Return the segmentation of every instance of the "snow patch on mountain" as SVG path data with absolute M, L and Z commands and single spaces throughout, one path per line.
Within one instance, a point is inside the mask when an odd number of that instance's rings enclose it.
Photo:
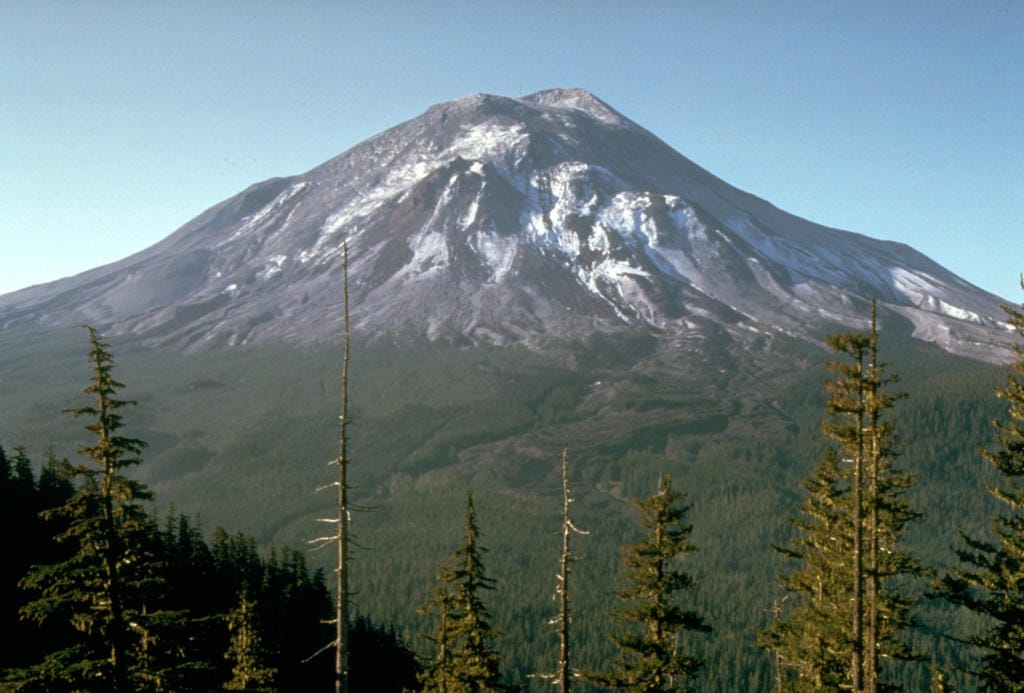
M 257 277 L 262 280 L 267 280 L 278 274 L 282 271 L 283 266 L 288 259 L 288 255 L 275 255 L 265 264 L 261 272 L 258 273 Z
M 608 170 L 577 161 L 570 161 L 535 172 L 530 176 L 528 193 L 529 199 L 524 224 L 531 237 L 552 248 L 574 257 L 579 255 L 581 248 L 580 235 L 572 229 L 577 223 L 595 216 L 601 204 L 601 197 L 597 185 L 614 181 L 614 177 Z
M 441 271 L 448 266 L 450 258 L 447 239 L 444 234 L 434 231 L 416 235 L 410 244 L 413 255 L 402 273 L 411 279 L 420 279 Z
M 490 272 L 489 283 L 499 283 L 505 280 L 513 266 L 518 246 L 518 240 L 513 237 L 503 236 L 492 231 L 480 231 L 471 236 L 470 243 Z
M 261 227 L 271 222 L 275 216 L 279 213 L 286 203 L 307 188 L 308 182 L 302 181 L 292 185 L 282 192 L 255 214 L 248 217 L 243 217 L 241 227 L 225 239 L 219 242 L 216 247 L 221 247 L 231 243 Z
M 316 244 L 306 255 L 307 260 L 314 258 L 325 245 L 331 242 L 331 237 L 341 230 L 354 223 L 357 219 L 370 217 L 383 206 L 398 199 L 417 183 L 424 179 L 438 167 L 436 161 L 430 159 L 401 164 L 389 169 L 383 179 L 367 189 L 357 191 L 350 201 L 342 207 L 329 215 L 321 224 L 320 235 Z
M 503 153 L 513 148 L 529 135 L 522 123 L 505 124 L 501 123 L 485 123 L 474 125 L 463 131 L 463 135 L 440 157 L 435 158 L 434 162 L 454 159 L 457 155 L 468 160 L 486 160 L 500 158 Z

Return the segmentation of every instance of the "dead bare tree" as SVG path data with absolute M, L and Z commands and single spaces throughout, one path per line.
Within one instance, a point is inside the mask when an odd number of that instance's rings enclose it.
M 336 530 L 335 534 L 319 537 L 310 541 L 315 550 L 334 544 L 337 550 L 336 579 L 335 640 L 320 651 L 324 651 L 333 647 L 335 651 L 335 693 L 348 693 L 348 661 L 349 639 L 348 634 L 349 612 L 348 565 L 350 508 L 347 495 L 348 491 L 347 473 L 349 464 L 347 427 L 348 423 L 348 384 L 350 340 L 349 293 L 348 280 L 348 241 L 343 242 L 343 294 L 344 328 L 343 358 L 341 378 L 342 387 L 339 442 L 339 455 L 327 464 L 337 466 L 337 480 L 320 487 L 316 491 L 337 488 L 337 516 L 328 518 L 319 518 L 318 522 L 333 524 Z
M 579 559 L 571 553 L 571 538 L 573 534 L 588 534 L 574 525 L 570 513 L 570 507 L 572 500 L 568 476 L 568 445 L 562 451 L 562 481 L 563 503 L 562 542 L 559 561 L 560 568 L 556 578 L 555 596 L 559 605 L 559 612 L 550 622 L 557 627 L 559 638 L 558 662 L 555 674 L 542 677 L 551 680 L 554 685 L 558 686 L 560 693 L 567 693 L 570 689 L 570 682 L 576 675 L 571 663 L 570 623 L 571 624 L 569 587 L 570 567 L 571 563 Z

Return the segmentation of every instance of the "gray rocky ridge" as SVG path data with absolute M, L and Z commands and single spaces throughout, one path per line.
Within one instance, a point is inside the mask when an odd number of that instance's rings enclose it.
M 379 134 L 303 175 L 266 180 L 207 210 L 152 247 L 120 261 L 66 279 L 0 296 L 0 329 L 27 322 L 55 325 L 94 324 L 113 334 L 132 334 L 147 343 L 195 349 L 276 341 L 310 342 L 339 336 L 343 240 L 349 244 L 351 297 L 356 330 L 365 334 L 453 340 L 458 343 L 522 343 L 534 348 L 599 332 L 643 331 L 678 342 L 718 335 L 737 342 L 780 335 L 818 341 L 826 330 L 863 327 L 872 296 L 887 315 L 903 317 L 917 336 L 952 352 L 992 361 L 1005 358 L 1008 336 L 998 298 L 974 287 L 908 246 L 821 226 L 789 214 L 716 178 L 586 91 L 553 89 L 517 99 L 481 94 L 433 106 L 422 115 Z

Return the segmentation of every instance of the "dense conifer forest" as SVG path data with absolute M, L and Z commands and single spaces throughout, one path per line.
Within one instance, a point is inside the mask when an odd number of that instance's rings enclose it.
M 672 433 L 649 432 L 603 448 L 571 444 L 574 527 L 570 588 L 572 675 L 560 678 L 562 689 L 692 690 L 1024 690 L 1024 385 L 1024 351 L 1011 368 L 932 369 L 945 357 L 906 359 L 874 331 L 834 336 L 815 369 L 778 390 L 773 404 L 797 424 L 748 417 L 746 436 L 723 428 L 712 406 Z M 331 565 L 304 546 L 315 530 L 306 526 L 289 546 L 268 540 L 289 534 L 266 526 L 269 505 L 238 512 L 238 527 L 206 526 L 217 500 L 200 497 L 186 513 L 163 505 L 147 483 L 146 458 L 147 402 L 126 399 L 133 387 L 119 382 L 108 342 L 91 330 L 84 351 L 91 370 L 84 394 L 60 423 L 52 444 L 80 443 L 34 456 L 16 440 L 0 449 L 0 507 L 13 544 L 0 568 L 1 620 L 9 643 L 0 656 L 3 690 L 322 690 L 334 686 Z M 551 367 L 541 397 L 503 395 L 511 410 L 480 397 L 476 423 L 452 409 L 427 450 L 399 451 L 437 407 L 387 409 L 386 395 L 373 415 L 357 384 L 352 395 L 357 412 L 402 422 L 388 446 L 404 464 L 387 474 L 358 476 L 359 454 L 354 455 L 353 474 L 366 484 L 354 509 L 347 691 L 548 689 L 561 660 L 558 575 L 563 524 L 562 441 L 550 441 L 550 465 L 528 459 L 519 467 L 448 470 L 436 463 L 454 443 L 467 448 L 487 422 L 528 430 L 531 415 L 566 421 L 589 383 Z M 626 415 L 683 407 L 687 394 L 636 395 L 659 386 L 638 372 L 616 405 Z M 249 439 L 248 446 L 313 458 L 298 442 L 320 424 L 303 420 L 297 406 L 287 439 Z M 237 478 L 238 493 L 250 498 L 260 479 Z M 313 472 L 295 505 L 312 504 Z M 472 377 L 492 378 L 495 367 L 450 386 L 473 389 Z M 291 489 L 258 490 L 271 504 Z M 1024 317 L 1011 311 L 1011 321 L 1024 338 Z M 533 381 L 495 380 L 528 391 Z
M 334 635 L 327 622 L 334 610 L 322 570 L 309 568 L 306 551 L 282 547 L 261 552 L 252 537 L 218 528 L 208 534 L 197 519 L 171 512 L 162 518 L 150 518 L 145 531 L 146 550 L 155 578 L 145 588 L 149 609 L 174 616 L 163 625 L 173 642 L 161 644 L 170 658 L 152 672 L 140 671 L 130 690 L 305 690 L 329 687 L 334 674 L 331 656 L 321 651 Z M 16 528 L 9 558 L 1 565 L 2 627 L 8 642 L 2 650 L 3 690 L 105 690 L 103 685 L 66 677 L 85 635 L 58 617 L 41 624 L 25 618 L 25 606 L 35 593 L 24 584 L 33 566 L 61 564 L 71 556 L 71 549 L 57 540 L 65 530 L 62 522 L 42 520 L 40 511 L 67 503 L 75 491 L 64 475 L 66 459 L 47 458 L 37 477 L 32 463 L 19 448 L 9 456 L 0 449 L 0 494 L 3 519 Z M 353 690 L 399 690 L 415 685 L 418 663 L 391 627 L 376 624 L 365 616 L 357 616 L 351 625 L 354 659 L 352 674 Z M 44 654 L 57 654 L 43 662 Z

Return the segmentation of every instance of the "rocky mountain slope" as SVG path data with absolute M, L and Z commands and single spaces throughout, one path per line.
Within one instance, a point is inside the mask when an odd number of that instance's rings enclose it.
M 458 343 L 524 343 L 534 348 L 599 332 L 640 331 L 695 349 L 712 337 L 736 344 L 781 335 L 816 341 L 828 330 L 863 327 L 870 298 L 877 298 L 883 311 L 909 322 L 914 335 L 960 355 L 999 361 L 1008 337 L 996 297 L 974 287 L 907 246 L 823 227 L 793 216 L 714 177 L 591 94 L 581 90 L 551 90 L 516 99 L 481 94 L 431 107 L 422 115 L 379 134 L 305 174 L 261 182 L 199 215 L 161 242 L 131 257 L 77 276 L 0 297 L 0 329 L 28 322 L 46 325 L 95 324 L 111 334 L 132 334 L 145 342 L 189 349 L 278 341 L 307 342 L 336 338 L 340 331 L 342 242 L 349 242 L 353 314 L 357 331 L 371 335 L 425 335 Z
M 353 563 L 359 610 L 411 634 L 424 628 L 416 610 L 459 529 L 466 489 L 479 501 L 492 574 L 501 578 L 494 613 L 509 669 L 526 685 L 542 685 L 527 674 L 549 670 L 551 581 L 561 517 L 561 450 L 568 444 L 585 560 L 578 564 L 580 664 L 592 669 L 611 656 L 604 633 L 622 542 L 637 534 L 628 498 L 649 495 L 662 472 L 672 473 L 692 504 L 699 611 L 715 615 L 703 691 L 770 690 L 775 663 L 754 645 L 779 596 L 775 577 L 784 566 L 770 544 L 785 544 L 801 487 L 820 451 L 826 332 L 865 326 L 871 297 L 878 297 L 884 355 L 911 396 L 899 404 L 900 464 L 920 479 L 911 501 L 925 513 L 915 539 L 925 559 L 947 556 L 957 530 L 983 526 L 989 516 L 977 449 L 999 412 L 991 392 L 1002 370 L 938 350 L 995 362 L 1009 353 L 998 299 L 966 283 L 909 247 L 815 225 L 723 183 L 587 92 L 555 90 L 517 99 L 480 95 L 439 105 L 300 176 L 265 181 L 212 208 L 144 252 L 82 275 L 0 296 L 0 429 L 0 445 L 25 446 L 34 459 L 72 454 L 90 436 L 61 410 L 81 405 L 88 378 L 84 322 L 109 334 L 127 396 L 139 403 L 126 413 L 130 434 L 150 443 L 139 476 L 157 493 L 159 508 L 202 518 L 205 529 L 245 530 L 265 546 L 307 546 L 332 498 L 312 491 L 332 479 L 325 461 L 337 455 L 343 242 L 348 241 L 353 314 L 352 481 L 355 504 L 377 512 L 355 514 L 360 550 Z M 930 673 L 925 661 L 903 689 L 926 690 Z

